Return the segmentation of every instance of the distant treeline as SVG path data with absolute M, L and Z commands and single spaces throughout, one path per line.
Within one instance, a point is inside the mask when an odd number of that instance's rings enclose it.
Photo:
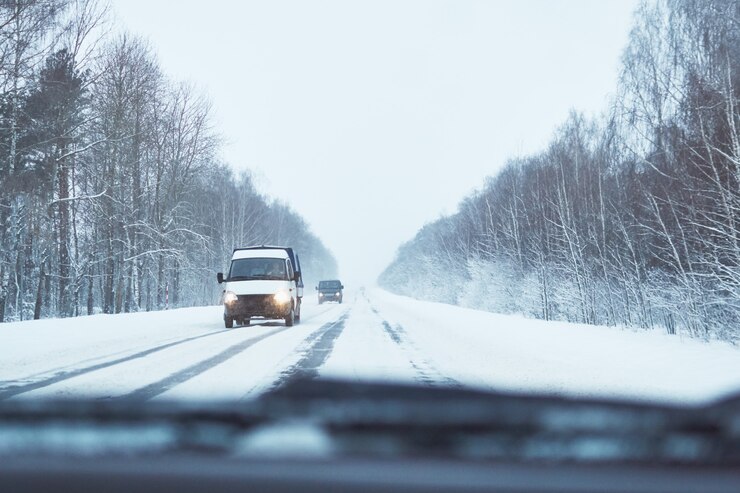
M 219 137 L 211 123 L 211 107 L 206 97 L 189 85 L 170 80 L 161 71 L 151 48 L 142 40 L 126 35 L 110 35 L 107 7 L 94 0 L 18 0 L 0 2 L 0 321 L 108 312 L 113 313 L 217 302 L 219 290 L 214 273 L 226 267 L 232 247 L 250 244 L 290 244 L 302 255 L 304 274 L 316 279 L 336 276 L 336 261 L 298 215 L 282 204 L 269 201 L 258 192 L 248 174 L 235 175 L 220 159 Z
M 543 153 L 511 161 L 479 191 L 465 200 L 457 213 L 422 227 L 415 238 L 401 247 L 395 260 L 380 277 L 381 284 L 399 293 L 507 313 L 521 313 L 541 319 L 665 329 L 669 332 L 736 340 L 740 337 L 740 3 L 736 0 L 662 0 L 643 4 L 636 13 L 613 106 L 603 118 L 593 122 L 577 114 L 571 115 Z

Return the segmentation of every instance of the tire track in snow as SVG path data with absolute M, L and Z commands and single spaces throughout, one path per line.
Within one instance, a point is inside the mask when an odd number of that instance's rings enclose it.
M 332 322 L 327 323 L 309 337 L 304 343 L 305 348 L 301 350 L 303 354 L 299 361 L 282 372 L 271 388 L 274 389 L 282 386 L 292 379 L 312 379 L 318 377 L 318 369 L 325 363 L 332 351 L 336 340 L 344 328 L 345 323 L 349 315 L 348 310 L 338 319 Z
M 163 344 L 125 356 L 111 360 L 80 368 L 59 372 L 50 377 L 23 384 L 12 385 L 0 388 L 0 400 L 7 399 L 16 395 L 52 385 L 69 379 L 137 359 L 145 357 L 178 345 L 230 331 L 231 330 L 218 330 L 218 331 L 191 337 Z
M 420 356 L 421 353 L 417 347 L 410 341 L 404 328 L 398 324 L 392 325 L 386 320 L 382 316 L 375 307 L 371 305 L 370 307 L 373 312 L 381 318 L 383 328 L 393 342 L 397 344 L 406 355 L 412 368 L 416 371 L 418 376 L 415 380 L 429 387 L 440 385 L 448 387 L 461 387 L 460 383 L 452 378 L 445 376 L 440 372 L 427 360 Z
M 53 385 L 69 379 L 145 357 L 173 347 L 193 341 L 223 333 L 264 326 L 258 323 L 247 327 L 240 327 L 233 329 L 223 329 L 199 335 L 173 341 L 120 357 L 83 367 L 60 371 L 56 372 L 49 376 L 39 378 L 35 376 L 0 382 L 0 401 L 31 391 Z M 302 320 L 306 322 L 331 310 L 332 306 Z M 11 382 L 15 382 L 9 385 L 3 385 Z M 28 383 L 18 383 L 24 381 Z
M 185 382 L 224 362 L 236 356 L 255 344 L 267 338 L 294 327 L 280 327 L 259 336 L 250 338 L 233 345 L 229 347 L 217 354 L 199 362 L 189 366 L 163 379 L 140 388 L 125 395 L 106 399 L 148 400 L 161 394 L 180 384 Z

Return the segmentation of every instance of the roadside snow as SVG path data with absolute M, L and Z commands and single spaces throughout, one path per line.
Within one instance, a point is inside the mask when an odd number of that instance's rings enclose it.
M 391 294 L 380 289 L 372 289 L 368 295 L 382 316 L 403 326 L 408 336 L 441 373 L 460 382 L 477 387 L 574 395 L 621 397 L 678 402 L 701 401 L 740 391 L 740 350 L 726 343 L 714 341 L 708 342 L 682 338 L 652 331 L 640 332 L 615 328 L 528 319 L 520 316 L 494 314 L 440 303 L 421 301 Z

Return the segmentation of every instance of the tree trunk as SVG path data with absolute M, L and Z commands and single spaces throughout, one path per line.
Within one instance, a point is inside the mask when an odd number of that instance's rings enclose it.
M 5 319 L 5 307 L 7 296 L 7 291 L 6 287 L 7 283 L 5 277 L 6 275 L 4 265 L 3 263 L 0 263 L 0 323 L 3 323 Z
M 45 267 L 45 263 L 46 262 L 42 261 L 40 271 L 35 303 L 34 308 L 34 320 L 40 319 L 42 310 L 43 300 L 43 285 L 46 280 Z
M 71 315 L 70 271 L 70 258 L 69 205 L 69 170 L 66 164 L 63 162 L 59 164 L 58 171 L 59 203 L 58 201 L 59 219 L 59 275 L 58 279 L 59 299 L 59 304 L 58 311 L 60 316 L 65 317 Z M 67 151 L 65 146 L 60 151 L 62 155 Z
M 90 271 L 88 276 L 87 293 L 87 315 L 92 315 L 94 312 L 94 300 L 93 281 L 93 277 Z

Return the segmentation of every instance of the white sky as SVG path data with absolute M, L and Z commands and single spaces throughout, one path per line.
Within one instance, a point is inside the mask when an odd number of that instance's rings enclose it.
M 164 71 L 175 78 L 191 81 L 208 92 L 213 102 L 218 128 L 228 143 L 223 156 L 233 167 L 252 169 L 263 192 L 287 202 L 310 223 L 313 230 L 336 255 L 345 284 L 371 283 L 392 259 L 398 245 L 411 238 L 423 224 L 456 210 L 457 204 L 512 157 L 541 150 L 572 108 L 593 115 L 606 109 L 608 95 L 615 90 L 621 52 L 626 42 L 637 0 L 505 1 L 414 0 L 331 1 L 113 0 L 116 18 L 132 32 L 148 38 L 158 54 Z

